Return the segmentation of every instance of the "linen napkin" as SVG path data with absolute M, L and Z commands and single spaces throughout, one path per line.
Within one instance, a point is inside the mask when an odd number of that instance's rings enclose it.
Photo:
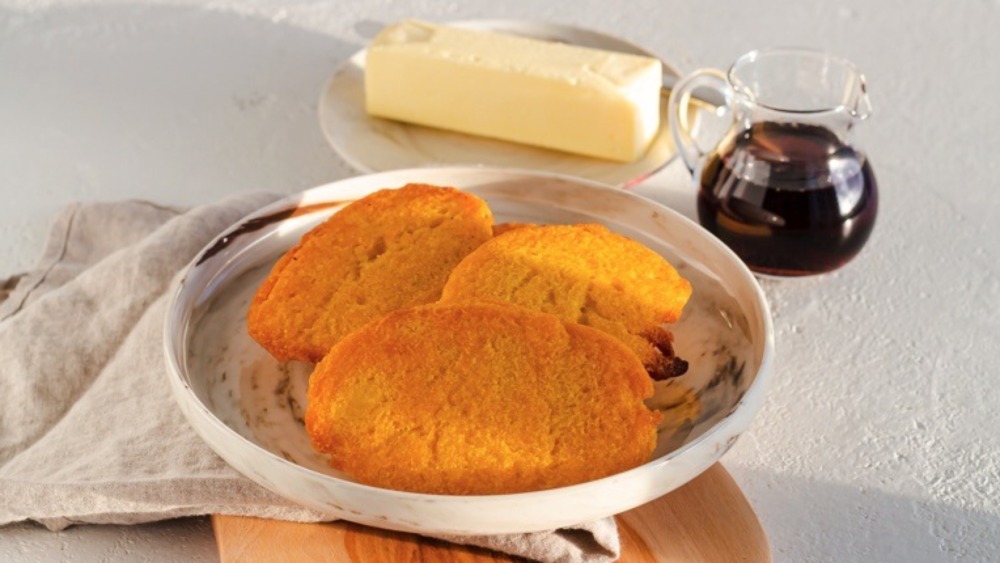
M 214 236 L 250 212 L 277 199 L 275 195 L 251 193 L 190 210 L 181 210 L 141 201 L 75 204 L 62 211 L 55 221 L 37 269 L 0 283 L 0 448 L 0 525 L 31 519 L 55 531 L 79 523 L 132 524 L 192 515 L 230 514 L 308 522 L 327 520 L 331 517 L 292 504 L 240 475 L 203 443 L 183 417 L 169 389 L 162 349 L 162 329 L 171 281 Z M 529 534 L 439 538 L 544 561 L 599 562 L 615 560 L 619 553 L 619 538 L 614 520 L 610 518 L 568 529 Z

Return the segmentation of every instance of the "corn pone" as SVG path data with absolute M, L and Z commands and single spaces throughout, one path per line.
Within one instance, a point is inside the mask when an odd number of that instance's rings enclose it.
M 647 149 L 658 128 L 662 65 L 657 59 L 499 34 L 441 26 L 410 20 L 387 27 L 374 39 L 367 52 L 365 82 L 367 111 L 371 115 L 612 160 L 629 162 L 638 159 Z
M 600 331 L 512 305 L 473 303 L 456 305 L 435 304 L 395 311 L 362 327 L 336 344 L 310 376 L 305 418 L 307 431 L 317 451 L 329 454 L 331 464 L 365 484 L 400 490 L 438 494 L 502 494 L 539 490 L 585 482 L 621 472 L 646 462 L 656 446 L 658 414 L 648 409 L 643 401 L 653 394 L 653 385 L 635 356 L 626 347 Z

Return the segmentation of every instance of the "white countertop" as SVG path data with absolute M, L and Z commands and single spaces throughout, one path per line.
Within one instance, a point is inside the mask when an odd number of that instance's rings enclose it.
M 1000 257 L 1000 105 L 994 100 L 1000 88 L 1000 2 L 719 2 L 641 1 L 624 9 L 610 2 L 508 2 L 352 1 L 251 2 L 0 0 L 0 279 L 32 266 L 57 208 L 75 200 L 141 198 L 174 205 L 198 205 L 246 189 L 293 192 L 353 174 L 325 145 L 314 112 L 323 83 L 338 64 L 363 44 L 362 33 L 373 24 L 415 16 L 433 20 L 492 17 L 542 20 L 579 25 L 621 35 L 690 71 L 699 66 L 723 67 L 746 50 L 767 45 L 799 45 L 829 49 L 858 63 L 868 78 L 875 114 L 859 133 L 879 180 L 880 212 L 874 236 L 859 258 L 837 273 L 813 279 L 763 282 L 773 308 L 777 342 L 777 369 L 766 405 L 751 429 L 723 460 L 756 509 L 769 535 L 776 561 L 1000 561 Z M 0 560 L 215 560 L 215 548 L 207 518 L 129 528 L 85 526 L 54 534 L 28 524 L 0 529 Z M 677 166 L 639 190 L 691 215 L 694 197 Z

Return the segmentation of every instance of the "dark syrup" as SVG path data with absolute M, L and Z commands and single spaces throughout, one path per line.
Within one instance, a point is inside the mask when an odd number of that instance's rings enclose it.
M 753 271 L 781 276 L 801 276 L 831 271 L 851 260 L 867 241 L 874 225 L 878 204 L 875 178 L 866 157 L 841 142 L 830 130 L 815 126 L 766 122 L 757 124 L 725 140 L 707 160 L 701 174 L 698 208 L 700 222 L 735 251 Z

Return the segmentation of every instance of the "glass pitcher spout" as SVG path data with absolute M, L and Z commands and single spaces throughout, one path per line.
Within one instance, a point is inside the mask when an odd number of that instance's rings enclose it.
M 844 106 L 855 120 L 860 121 L 869 118 L 872 112 L 872 107 L 870 99 L 867 92 L 867 87 L 864 76 L 859 73 L 855 84 L 851 85 L 850 93 L 846 98 Z

